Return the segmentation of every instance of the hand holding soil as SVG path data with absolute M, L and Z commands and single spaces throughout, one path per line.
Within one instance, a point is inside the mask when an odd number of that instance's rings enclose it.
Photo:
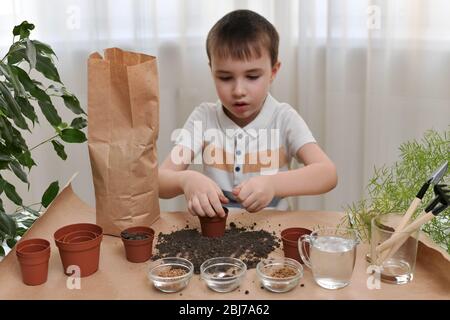
M 211 179 L 200 173 L 195 171 L 186 171 L 186 172 L 182 179 L 181 185 L 187 201 L 188 203 L 188 211 L 195 216 L 206 217 L 204 216 L 214 217 L 217 215 L 221 217 L 225 217 L 225 213 L 222 207 L 222 204 L 228 203 L 229 200 L 225 197 L 218 185 Z
M 273 185 L 270 180 L 270 176 L 257 176 L 249 179 L 243 182 L 232 190 L 237 199 L 248 212 L 256 212 L 261 210 L 265 208 L 272 200 L 275 195 L 275 191 Z

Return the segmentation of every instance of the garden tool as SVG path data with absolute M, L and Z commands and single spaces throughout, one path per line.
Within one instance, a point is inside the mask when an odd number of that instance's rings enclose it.
M 448 168 L 448 161 L 447 161 L 437 169 L 428 179 L 423 185 L 412 202 L 399 224 L 396 229 L 399 233 L 406 225 L 417 208 L 420 204 L 430 185 L 437 185 L 442 178 L 445 174 Z
M 435 171 L 432 174 L 422 186 L 415 198 L 412 202 L 404 215 L 401 220 L 396 229 L 397 232 L 401 232 L 402 230 L 410 220 L 413 214 L 417 208 L 420 204 L 430 185 L 435 185 L 439 183 L 439 182 L 445 174 L 448 168 L 448 160 Z M 393 255 L 394 251 L 397 251 L 402 244 L 403 243 L 399 243 L 396 247 L 392 247 L 389 252 L 385 252 L 381 259 L 383 261 L 389 258 Z
M 427 206 L 418 218 L 414 221 L 408 225 L 399 233 L 394 234 L 388 239 L 378 246 L 376 249 L 377 252 L 381 252 L 390 247 L 395 245 L 399 247 L 398 245 L 399 241 L 404 241 L 407 239 L 403 239 L 415 230 L 419 228 L 424 224 L 428 222 L 448 207 L 450 202 L 450 189 L 444 184 L 439 185 L 434 186 L 435 197 Z M 396 252 L 392 252 L 393 255 Z

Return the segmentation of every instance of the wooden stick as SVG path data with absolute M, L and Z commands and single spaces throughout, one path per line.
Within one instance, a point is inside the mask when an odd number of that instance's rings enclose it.
M 421 199 L 416 197 L 412 202 L 396 228 L 395 232 L 402 232 L 402 229 L 405 227 L 420 204 L 421 203 Z M 398 250 L 403 244 L 407 239 L 407 236 L 403 241 L 399 241 L 399 243 L 395 246 L 391 247 L 390 252 L 386 252 L 381 256 L 380 261 L 382 262 L 392 257 L 394 253 L 398 251 Z
M 411 233 L 415 230 L 419 228 L 424 224 L 431 220 L 435 217 L 433 213 L 429 212 L 427 214 L 424 210 L 420 216 L 420 217 L 403 229 L 401 233 L 395 233 L 388 239 L 381 244 L 377 246 L 376 251 L 378 253 L 379 253 L 394 245 L 398 243 L 399 239 L 401 239 L 406 233 L 410 234 Z

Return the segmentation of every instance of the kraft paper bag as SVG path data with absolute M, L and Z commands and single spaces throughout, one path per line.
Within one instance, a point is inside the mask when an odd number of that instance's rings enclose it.
M 122 230 L 131 226 L 143 225 L 148 226 L 158 219 L 160 214 L 158 190 L 158 168 L 156 144 L 159 130 L 159 84 L 156 58 L 148 55 L 126 51 L 116 48 L 105 49 L 104 58 L 98 52 L 89 55 L 88 66 L 88 146 L 95 191 L 97 223 L 104 229 L 104 233 L 118 236 Z

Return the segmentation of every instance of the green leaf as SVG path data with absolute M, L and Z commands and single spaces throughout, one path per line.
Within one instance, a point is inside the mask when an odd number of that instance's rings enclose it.
M 56 140 L 52 140 L 51 142 L 57 154 L 61 159 L 66 160 L 67 158 L 67 154 L 66 154 L 64 149 L 64 145 L 63 145 L 57 141 Z
M 13 88 L 16 96 L 17 95 L 22 96 L 26 96 L 26 93 L 23 86 L 22 85 L 19 81 L 17 76 L 13 71 L 11 66 L 0 62 L 0 74 L 3 74 L 8 81 L 9 81 Z
M 26 45 L 26 52 L 29 63 L 31 68 L 34 69 L 36 66 L 37 55 L 36 54 L 36 48 L 33 42 L 28 39 L 27 38 Z
M 20 164 L 28 168 L 30 171 L 33 166 L 36 166 L 36 164 L 32 158 L 31 159 L 31 155 L 30 151 L 27 150 L 21 154 L 18 157 L 17 155 L 17 160 L 18 160 Z
M 49 56 L 52 55 L 56 57 L 56 55 L 54 51 L 53 51 L 49 45 L 36 40 L 31 40 L 33 44 L 34 44 L 36 48 L 39 53 L 43 53 L 49 55 Z
M 17 228 L 15 220 L 10 216 L 3 212 L 0 212 L 0 231 L 9 236 L 14 237 L 15 237 Z
M 50 124 L 56 127 L 60 125 L 62 121 L 58 114 L 56 109 L 53 105 L 53 104 L 48 102 L 42 101 L 38 101 L 38 103 L 44 115 Z
M 26 228 L 20 227 L 18 228 L 17 229 L 16 235 L 22 237 L 25 233 L 27 230 Z
M 87 121 L 86 119 L 82 117 L 78 117 L 78 118 L 73 119 L 70 126 L 73 128 L 78 129 L 82 129 L 86 127 L 87 125 Z
M 30 228 L 35 221 L 37 219 L 28 219 L 21 222 L 21 223 L 27 227 L 28 228 Z
M 30 79 L 30 78 L 26 72 L 20 68 L 16 66 L 12 66 L 12 71 L 16 74 L 17 74 L 19 80 L 22 84 L 26 91 L 27 91 L 34 97 L 39 101 L 47 102 L 51 103 L 51 101 L 50 97 L 46 94 L 44 90 L 40 89 L 35 83 L 34 81 Z
M 22 200 L 20 196 L 17 193 L 14 186 L 9 183 L 1 177 L 0 178 L 0 190 L 3 190 L 8 198 L 13 202 L 16 204 L 21 206 L 22 204 Z
M 10 48 L 10 49 L 7 55 L 8 57 L 8 63 L 9 65 L 13 65 L 21 62 L 24 60 L 28 61 L 27 59 L 26 50 L 24 46 L 19 43 L 14 43 Z
M 0 117 L 0 131 L 1 135 L 6 142 L 6 146 L 10 153 L 16 153 L 20 154 L 23 150 L 27 150 L 28 148 L 25 141 L 18 130 L 14 128 L 7 118 Z
M 85 114 L 84 110 L 80 107 L 80 104 L 77 98 L 73 95 L 64 94 L 62 97 L 64 101 L 65 106 L 73 112 L 73 113 L 78 114 Z
M 52 182 L 44 193 L 42 197 L 42 198 L 41 202 L 44 207 L 47 208 L 57 195 L 59 191 L 59 186 L 58 181 L 53 181 L 55 182 Z
M 5 256 L 5 252 L 2 246 L 1 247 L 1 242 L 0 245 L 0 256 Z
M 7 102 L 6 106 L 15 124 L 20 128 L 29 130 L 28 126 L 21 112 L 20 107 L 14 99 L 9 91 L 6 87 L 1 81 L 0 83 L 0 92 L 3 96 L 6 102 Z
M 29 103 L 28 99 L 26 99 L 22 97 L 15 97 L 16 100 L 21 109 L 23 115 L 24 115 L 33 122 L 33 126 L 35 122 L 38 122 L 38 118 L 36 114 L 33 106 Z
M 15 160 L 12 160 L 9 164 L 10 169 L 11 169 L 18 178 L 22 181 L 26 183 L 28 183 L 27 175 L 23 170 L 19 162 Z
M 30 30 L 32 30 L 35 28 L 34 24 L 28 23 L 27 21 L 23 21 L 20 25 L 15 26 L 13 29 L 13 35 L 16 36 L 20 35 L 20 39 L 26 38 L 29 37 L 30 33 Z
M 61 133 L 60 134 L 61 139 L 66 142 L 71 143 L 81 143 L 86 141 L 87 139 L 84 133 L 77 129 L 70 128 L 66 129 L 63 129 Z
M 17 241 L 15 239 L 11 238 L 10 238 L 6 240 L 6 242 L 8 246 L 8 247 L 12 249 L 15 245 Z
M 37 70 L 42 73 L 45 77 L 51 80 L 61 83 L 61 81 L 58 72 L 51 59 L 47 57 L 40 54 L 38 54 L 37 57 L 36 66 L 36 70 Z

